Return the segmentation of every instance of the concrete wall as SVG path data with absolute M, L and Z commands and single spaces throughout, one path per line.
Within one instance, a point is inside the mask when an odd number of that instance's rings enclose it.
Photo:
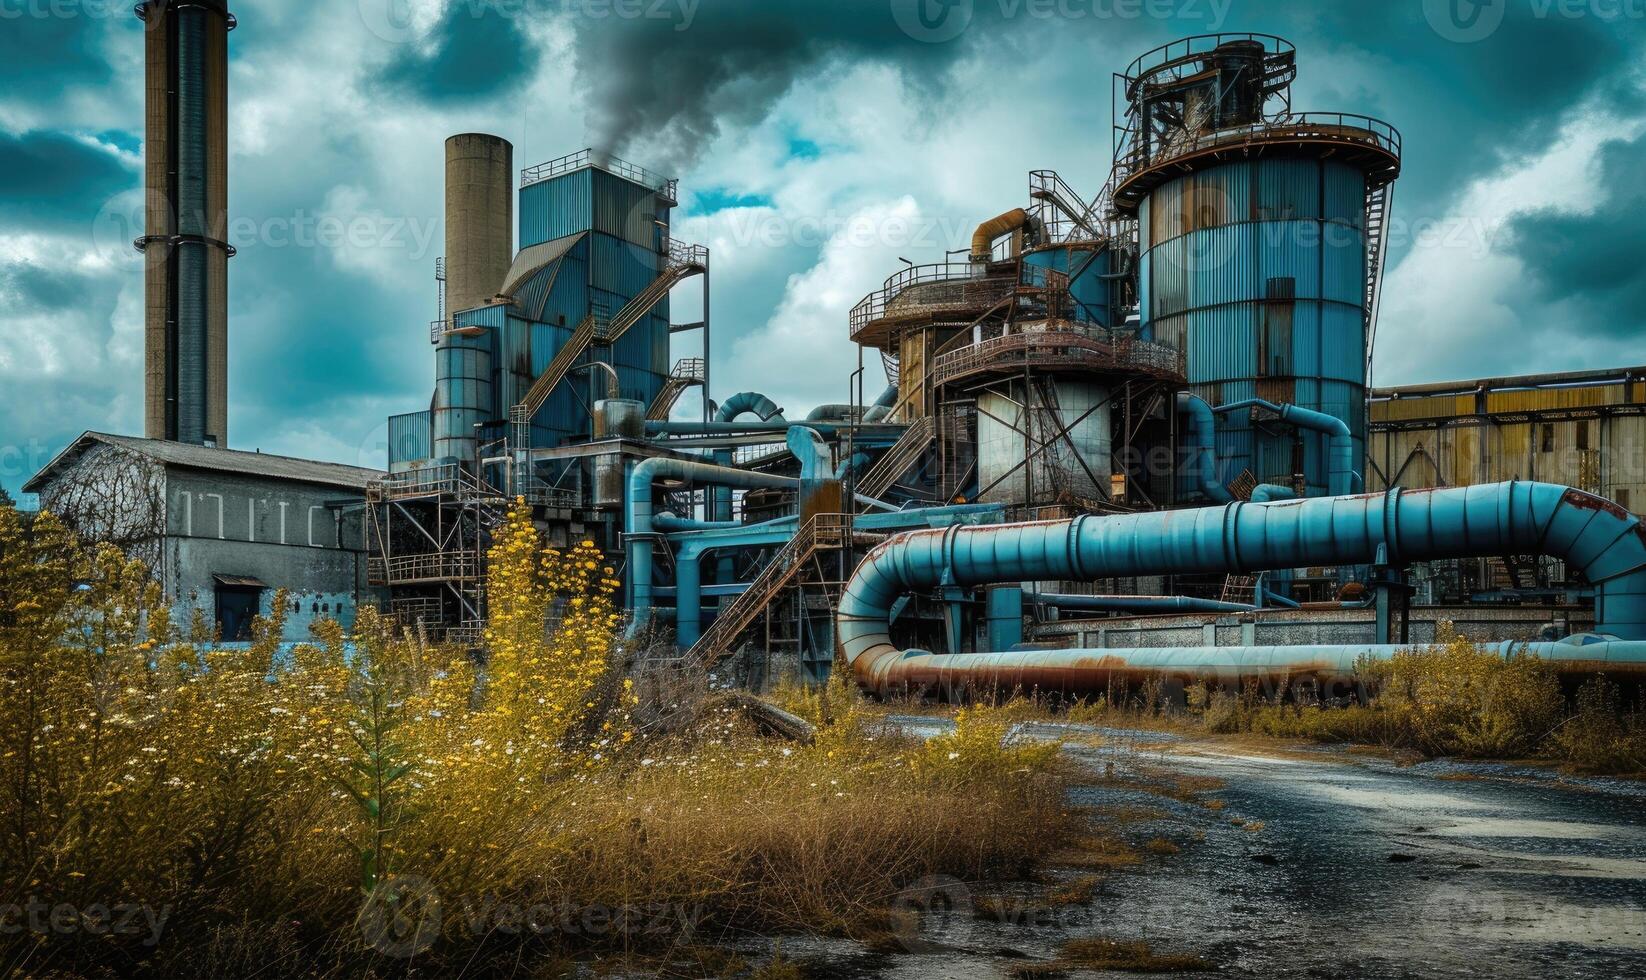
M 269 614 L 276 589 L 287 589 L 292 594 L 285 634 L 287 640 L 307 640 L 309 625 L 319 618 L 336 618 L 349 627 L 361 602 L 374 600 L 367 586 L 363 499 L 344 489 L 272 479 L 172 469 L 166 485 L 167 521 L 162 580 L 168 595 L 175 599 L 182 623 L 196 607 L 210 619 L 215 616 L 216 575 L 254 578 L 266 583 L 261 612 Z

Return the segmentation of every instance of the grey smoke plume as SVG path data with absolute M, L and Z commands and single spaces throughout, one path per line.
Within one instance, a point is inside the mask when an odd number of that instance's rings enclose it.
M 724 127 L 755 124 L 792 88 L 833 61 L 848 57 L 893 62 L 917 91 L 940 92 L 944 70 L 992 35 L 988 22 L 998 18 L 998 4 L 956 0 L 647 0 L 645 6 L 666 15 L 623 20 L 576 18 L 578 81 L 589 101 L 591 133 L 598 150 L 617 154 L 644 141 L 648 158 L 678 166 L 688 165 Z

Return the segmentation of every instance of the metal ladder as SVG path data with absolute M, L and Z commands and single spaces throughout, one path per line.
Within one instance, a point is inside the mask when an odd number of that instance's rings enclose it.
M 930 415 L 919 419 L 909 426 L 897 442 L 870 467 L 858 482 L 856 491 L 870 497 L 877 497 L 888 490 L 920 457 L 934 441 L 936 429 L 934 420 Z
M 1370 380 L 1384 269 L 1387 255 L 1388 217 L 1392 203 L 1393 184 L 1386 184 L 1368 192 L 1365 199 L 1367 256 L 1365 287 L 1365 306 L 1367 313 L 1367 343 L 1366 363 L 1368 384 Z
M 852 517 L 845 514 L 817 514 L 772 558 L 744 592 L 725 608 L 685 655 L 687 664 L 709 666 L 731 652 L 732 644 L 795 578 L 810 558 L 819 551 L 844 548 L 850 544 Z

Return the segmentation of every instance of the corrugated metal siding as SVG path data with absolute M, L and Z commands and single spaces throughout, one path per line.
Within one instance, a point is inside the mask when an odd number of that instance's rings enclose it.
M 593 221 L 593 184 L 590 169 L 585 168 L 525 187 L 519 192 L 520 224 L 519 247 L 523 248 L 591 229 Z
M 388 443 L 389 463 L 392 470 L 398 464 L 416 463 L 430 459 L 433 454 L 432 412 L 426 410 L 418 412 L 392 416 L 388 420 Z
M 1215 405 L 1250 397 L 1285 400 L 1342 418 L 1362 438 L 1366 423 L 1364 405 L 1364 176 L 1349 166 L 1322 161 L 1270 159 L 1224 165 L 1172 181 L 1152 192 L 1139 220 L 1144 237 L 1140 273 L 1145 329 L 1156 339 L 1185 349 L 1191 386 Z M 1218 445 L 1234 475 L 1248 467 L 1259 480 L 1290 481 L 1299 444 L 1306 481 L 1313 492 L 1325 492 L 1329 446 L 1325 436 L 1273 426 L 1273 433 L 1254 429 L 1244 416 L 1228 419 Z

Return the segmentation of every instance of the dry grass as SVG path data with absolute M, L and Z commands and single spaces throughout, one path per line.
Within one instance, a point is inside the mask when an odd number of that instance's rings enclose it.
M 1145 850 L 1149 853 L 1158 856 L 1169 856 L 1179 854 L 1182 849 L 1180 845 L 1161 837 L 1152 838 L 1145 846 Z
M 221 651 L 202 632 L 173 629 L 146 570 L 106 551 L 86 566 L 69 536 L 44 515 L 26 535 L 13 514 L 0 508 L 0 893 L 53 908 L 135 903 L 166 915 L 159 938 L 44 929 L 0 936 L 0 962 L 20 976 L 333 976 L 510 972 L 526 961 L 541 976 L 590 951 L 652 957 L 659 973 L 711 973 L 715 937 L 747 930 L 884 931 L 889 903 L 909 882 L 938 873 L 972 881 L 1019 871 L 1076 835 L 1056 745 L 1015 741 L 1006 720 L 987 710 L 959 713 L 954 733 L 922 743 L 876 736 L 844 682 L 810 696 L 829 703 L 813 745 L 787 745 L 758 737 L 739 712 L 647 705 L 639 695 L 676 685 L 628 684 L 612 643 L 611 573 L 589 548 L 545 552 L 522 511 L 492 557 L 493 623 L 483 667 L 460 652 L 428 646 L 366 615 L 352 638 L 330 623 L 288 660 L 275 657 L 279 623 L 261 623 L 251 650 Z M 794 975 L 780 957 L 763 967 L 774 978 Z

